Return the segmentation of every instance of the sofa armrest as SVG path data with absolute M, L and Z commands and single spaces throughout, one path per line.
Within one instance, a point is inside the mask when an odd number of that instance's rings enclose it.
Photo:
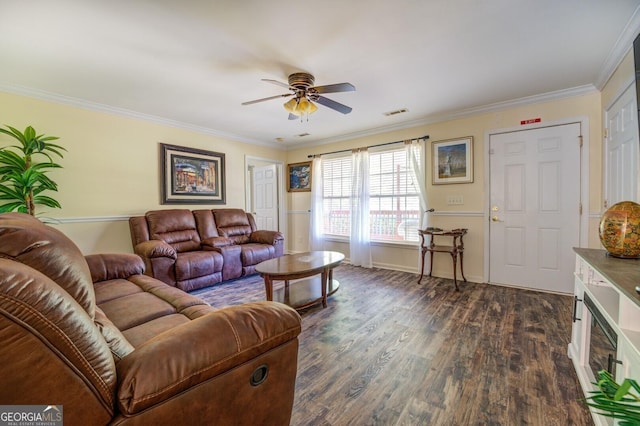
M 233 240 L 226 237 L 212 237 L 202 240 L 201 244 L 204 249 L 212 249 L 224 247 L 229 246 L 234 244 Z
M 134 252 L 140 256 L 149 259 L 161 257 L 166 257 L 175 260 L 177 259 L 177 253 L 175 249 L 171 246 L 165 242 L 160 240 L 150 240 L 137 244 L 134 248 Z
M 119 409 L 125 416 L 138 413 L 217 376 L 297 337 L 301 330 L 301 318 L 294 309 L 276 302 L 256 302 L 230 307 L 216 311 L 170 330 L 153 338 L 122 359 L 117 365 L 118 386 L 117 394 Z
M 126 279 L 134 275 L 140 275 L 145 273 L 145 266 L 143 261 L 138 255 L 126 253 L 115 253 L 111 254 L 94 254 L 85 256 L 91 275 L 93 283 L 115 279 Z
M 257 243 L 275 245 L 284 240 L 284 237 L 282 233 L 278 231 L 258 230 L 251 233 L 250 238 L 250 242 Z

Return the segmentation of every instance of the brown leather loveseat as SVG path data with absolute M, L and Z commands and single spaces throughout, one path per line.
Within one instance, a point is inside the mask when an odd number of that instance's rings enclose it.
M 241 209 L 217 209 L 209 210 L 166 209 L 147 212 L 144 216 L 131 217 L 129 221 L 133 249 L 145 262 L 147 274 L 185 291 L 193 290 L 254 273 L 256 265 L 262 261 L 282 256 L 284 251 L 284 238 L 282 233 L 275 231 L 258 230 L 253 216 Z
M 288 425 L 292 409 L 296 374 L 300 317 L 293 309 L 275 302 L 258 302 L 217 310 L 197 298 L 146 275 L 142 260 L 134 254 L 111 254 L 83 256 L 77 247 L 59 231 L 25 214 L 7 213 L 0 216 L 0 405 L 62 405 L 64 425 L 91 425 L 264 424 Z

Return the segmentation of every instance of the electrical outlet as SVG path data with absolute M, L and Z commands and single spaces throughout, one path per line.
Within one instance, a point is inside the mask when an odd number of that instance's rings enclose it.
M 450 195 L 448 196 L 447 197 L 447 205 L 462 205 L 464 204 L 463 197 L 462 195 Z

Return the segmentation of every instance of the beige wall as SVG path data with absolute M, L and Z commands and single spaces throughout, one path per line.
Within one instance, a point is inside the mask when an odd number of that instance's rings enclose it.
M 517 107 L 495 112 L 483 114 L 345 141 L 328 145 L 289 151 L 288 162 L 306 161 L 307 155 L 359 147 L 429 135 L 430 139 L 427 143 L 427 164 L 431 164 L 431 141 L 436 141 L 467 136 L 474 136 L 474 182 L 470 184 L 444 185 L 432 185 L 430 175 L 426 177 L 429 203 L 436 211 L 432 217 L 432 225 L 444 228 L 469 227 L 469 233 L 465 240 L 465 274 L 471 281 L 482 282 L 484 275 L 484 240 L 485 184 L 486 174 L 484 169 L 486 149 L 485 135 L 494 130 L 509 128 L 527 128 L 519 125 L 521 120 L 540 117 L 543 124 L 567 119 L 586 118 L 588 123 L 590 170 L 589 185 L 590 201 L 587 212 L 598 215 L 601 196 L 601 99 L 600 92 L 594 91 L 586 95 Z M 305 193 L 289 193 L 288 206 L 300 213 L 290 216 L 289 227 L 289 246 L 291 251 L 305 251 L 308 246 L 308 218 L 303 219 L 303 212 L 309 208 L 310 197 Z M 373 252 L 374 265 L 384 267 L 417 272 L 419 265 L 416 247 L 403 247 L 395 245 L 375 245 Z M 449 256 L 436 256 L 434 275 L 452 277 L 451 262 Z M 589 245 L 597 243 L 597 220 L 589 225 Z M 449 206 L 446 201 L 448 195 L 461 195 L 465 201 L 463 205 Z M 331 246 L 348 254 L 348 244 L 333 242 Z
M 132 250 L 126 218 L 153 209 L 174 207 L 160 205 L 159 142 L 225 153 L 226 167 L 226 206 L 245 208 L 245 155 L 286 162 L 286 151 L 227 140 L 218 137 L 145 121 L 0 92 L 0 115 L 3 123 L 22 129 L 31 124 L 38 132 L 61 137 L 58 143 L 67 149 L 64 159 L 59 161 L 64 168 L 50 175 L 59 184 L 59 192 L 53 196 L 62 204 L 62 210 L 39 207 L 47 216 L 61 220 L 60 229 L 72 238 L 85 253 Z M 2 136 L 0 145 L 10 144 L 12 139 Z M 181 205 L 174 208 L 203 208 L 197 205 Z

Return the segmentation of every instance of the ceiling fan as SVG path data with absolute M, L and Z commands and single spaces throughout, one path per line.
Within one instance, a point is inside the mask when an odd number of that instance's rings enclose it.
M 295 96 L 283 105 L 285 109 L 289 112 L 289 119 L 292 120 L 301 117 L 305 114 L 310 114 L 316 111 L 317 107 L 314 102 L 344 114 L 350 113 L 352 108 L 323 96 L 321 94 L 331 93 L 355 91 L 355 87 L 349 83 L 342 83 L 320 86 L 314 86 L 315 79 L 313 75 L 306 73 L 294 73 L 288 76 L 288 85 L 277 80 L 265 79 L 261 80 L 267 82 L 289 89 L 292 92 L 245 102 L 241 105 L 249 105 L 265 101 L 283 97 Z

